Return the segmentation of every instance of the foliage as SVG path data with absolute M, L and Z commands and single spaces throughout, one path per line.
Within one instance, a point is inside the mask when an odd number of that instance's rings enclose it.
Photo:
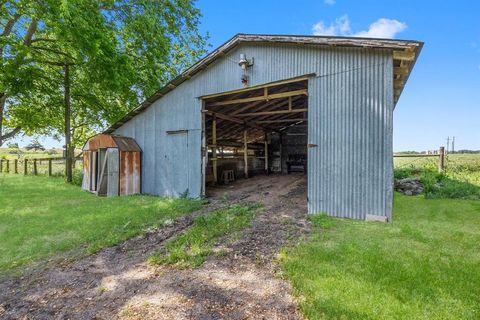
M 11 128 L 21 128 L 28 134 L 34 133 L 64 135 L 63 111 L 64 99 L 64 65 L 69 64 L 71 77 L 72 129 L 74 145 L 81 145 L 89 135 L 115 121 L 147 96 L 152 95 L 158 88 L 205 52 L 205 38 L 198 33 L 199 13 L 192 0 L 176 0 L 154 1 L 147 0 L 107 1 L 100 0 L 46 1 L 15 0 L 3 2 L 0 7 L 0 25 L 3 29 L 0 35 L 0 101 L 7 96 L 7 103 L 0 110 L 0 123 Z
M 173 264 L 183 268 L 200 266 L 211 253 L 215 242 L 221 237 L 233 232 L 241 230 L 248 226 L 253 217 L 258 205 L 254 204 L 248 204 L 246 205 L 235 205 L 227 208 L 219 209 L 207 215 L 196 218 L 191 228 L 166 244 L 165 252 L 156 254 L 149 258 L 149 262 L 153 264 Z
M 395 179 L 401 179 L 416 176 L 420 178 L 424 187 L 426 197 L 431 198 L 449 198 L 472 199 L 480 199 L 480 155 L 472 154 L 455 154 L 447 156 L 445 164 L 445 173 L 438 173 L 436 160 L 423 158 L 412 158 L 415 160 L 410 160 L 403 158 L 395 159 L 395 169 L 394 173 Z
M 480 305 L 477 300 L 480 295 L 480 253 L 477 246 L 480 241 L 480 201 L 465 200 L 427 199 L 422 197 L 411 197 L 395 194 L 393 224 L 347 220 L 319 215 L 312 217 L 313 227 L 312 236 L 293 249 L 287 249 L 282 252 L 280 260 L 285 275 L 292 283 L 301 305 L 302 312 L 310 319 L 478 319 L 480 315 Z
M 92 253 L 104 247 L 114 245 L 124 240 L 144 232 L 150 228 L 160 226 L 167 221 L 201 208 L 202 202 L 190 199 L 171 199 L 148 196 L 136 196 L 105 198 L 82 191 L 79 187 L 64 183 L 63 179 L 55 178 L 0 174 L 0 244 L 0 270 L 5 271 L 37 261 L 54 257 L 58 253 L 76 249 L 71 253 L 83 254 Z
M 8 143 L 7 146 L 8 148 L 13 149 L 18 149 L 19 147 L 18 143 Z
M 38 150 L 45 151 L 45 147 L 37 140 L 39 139 L 34 139 L 34 140 L 24 148 L 27 150 L 31 150 L 38 151 Z

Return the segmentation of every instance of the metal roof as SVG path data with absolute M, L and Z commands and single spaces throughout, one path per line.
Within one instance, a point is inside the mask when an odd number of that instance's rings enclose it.
M 121 151 L 129 151 L 140 152 L 141 150 L 139 146 L 133 138 L 120 136 L 116 135 L 103 134 L 99 134 L 90 138 L 85 144 L 82 150 L 85 151 L 92 151 L 97 150 L 103 148 L 117 148 Z
M 423 42 L 411 40 L 402 40 L 350 37 L 316 36 L 284 35 L 237 34 L 229 40 L 207 55 L 157 91 L 155 94 L 148 98 L 137 107 L 128 113 L 118 121 L 110 126 L 104 133 L 111 133 L 138 114 L 142 112 L 157 100 L 178 86 L 206 68 L 212 63 L 233 49 L 241 43 L 277 43 L 319 46 L 342 47 L 355 47 L 369 49 L 379 49 L 377 48 L 390 49 L 393 51 L 394 70 L 394 77 L 393 81 L 394 89 L 394 101 L 397 102 L 423 46 Z

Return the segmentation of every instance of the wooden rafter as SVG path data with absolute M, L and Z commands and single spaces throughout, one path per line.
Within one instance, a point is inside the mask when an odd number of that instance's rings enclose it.
M 237 99 L 228 100 L 210 103 L 209 106 L 221 106 L 233 104 L 238 104 L 251 102 L 258 101 L 265 101 L 282 98 L 301 95 L 306 95 L 308 94 L 306 89 L 300 89 L 302 90 L 297 90 L 279 93 L 277 93 L 253 97 Z
M 273 111 L 264 111 L 248 113 L 240 114 L 235 115 L 238 117 L 248 117 L 264 115 L 270 115 L 285 114 L 298 113 L 305 112 L 309 109 L 305 108 L 300 108 L 302 109 L 281 110 Z
M 296 118 L 294 119 L 285 119 L 267 120 L 257 121 L 256 123 L 262 124 L 275 123 L 292 122 L 308 121 L 307 120 L 306 118 Z

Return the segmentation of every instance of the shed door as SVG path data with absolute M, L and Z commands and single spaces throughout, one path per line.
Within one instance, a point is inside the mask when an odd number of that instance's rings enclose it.
M 166 155 L 167 168 L 169 168 L 165 175 L 168 180 L 168 188 L 167 192 L 169 196 L 175 196 L 188 195 L 189 191 L 188 189 L 189 183 L 189 168 L 188 145 L 188 131 L 184 130 L 178 131 L 171 131 L 167 133 L 168 149 L 167 147 L 168 152 Z

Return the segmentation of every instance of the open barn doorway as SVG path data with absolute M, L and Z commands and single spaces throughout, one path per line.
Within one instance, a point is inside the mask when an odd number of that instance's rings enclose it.
M 306 192 L 307 167 L 308 109 L 308 76 L 296 78 L 202 97 L 204 120 L 204 155 L 203 159 L 204 171 L 204 195 L 210 196 L 230 190 L 238 189 L 243 185 L 256 184 L 267 180 L 271 183 L 289 183 L 293 181 L 303 180 Z

